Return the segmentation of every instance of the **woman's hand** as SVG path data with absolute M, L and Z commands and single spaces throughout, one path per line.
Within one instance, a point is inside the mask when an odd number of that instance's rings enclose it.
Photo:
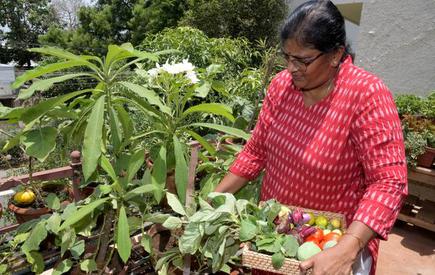
M 313 272 L 312 275 L 349 275 L 351 271 L 352 266 L 358 254 L 360 246 L 357 240 L 349 236 L 344 235 L 336 246 L 325 250 L 306 260 L 300 263 L 300 268 L 302 271 L 306 271 L 310 268 L 313 268 Z

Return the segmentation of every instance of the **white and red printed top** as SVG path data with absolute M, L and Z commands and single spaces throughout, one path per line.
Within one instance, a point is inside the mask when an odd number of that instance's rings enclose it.
M 230 168 L 232 173 L 248 179 L 255 179 L 264 168 L 265 172 L 261 193 L 261 200 L 274 198 L 285 204 L 346 214 L 347 224 L 355 220 L 361 221 L 374 230 L 380 238 L 385 240 L 396 219 L 404 198 L 407 194 L 407 171 L 401 125 L 393 98 L 389 90 L 379 78 L 352 64 L 351 58 L 347 57 L 343 62 L 335 79 L 334 90 L 320 102 L 310 107 L 304 105 L 302 94 L 293 84 L 291 74 L 286 70 L 282 71 L 272 80 L 251 138 Z M 375 239 L 369 243 L 370 252 L 376 262 L 379 241 Z M 374 273 L 375 264 L 372 269 Z

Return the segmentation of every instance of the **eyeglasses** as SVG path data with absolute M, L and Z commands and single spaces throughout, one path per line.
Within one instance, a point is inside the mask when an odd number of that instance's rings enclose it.
M 305 72 L 310 64 L 311 64 L 321 56 L 325 53 L 323 52 L 322 52 L 316 56 L 310 59 L 304 58 L 303 59 L 294 57 L 284 52 L 282 52 L 282 53 L 284 57 L 287 62 L 291 62 L 296 68 L 296 69 L 300 71 Z

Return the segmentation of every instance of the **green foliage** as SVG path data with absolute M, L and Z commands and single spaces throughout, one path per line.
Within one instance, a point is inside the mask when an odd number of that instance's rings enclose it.
M 295 257 L 299 244 L 293 236 L 277 233 L 273 222 L 282 206 L 274 200 L 267 201 L 261 209 L 255 204 L 243 199 L 238 200 L 231 194 L 225 193 L 210 193 L 208 197 L 210 204 L 201 198 L 195 203 L 199 207 L 191 214 L 187 211 L 180 211 L 181 204 L 175 196 L 168 197 L 173 210 L 183 216 L 180 217 L 168 217 L 165 223 L 171 227 L 175 227 L 182 223 L 183 233 L 178 240 L 178 248 L 166 252 L 157 263 L 156 269 L 163 270 L 171 263 L 179 269 L 183 269 L 183 265 L 178 261 L 186 255 L 192 255 L 192 261 L 195 265 L 195 272 L 215 272 L 228 270 L 228 264 L 238 263 L 242 243 L 251 243 L 255 250 L 272 254 L 274 265 L 277 269 L 282 265 L 285 257 Z M 159 215 L 157 212 L 152 215 Z
M 7 63 L 11 61 L 16 61 L 20 67 L 24 65 L 30 66 L 30 60 L 35 60 L 39 58 L 39 54 L 26 51 L 26 49 L 34 46 L 38 41 L 38 36 L 46 32 L 50 25 L 56 25 L 58 21 L 53 11 L 50 7 L 49 0 L 36 0 L 32 1 L 22 0 L 0 0 L 0 26 L 6 26 L 10 29 L 0 34 L 0 49 L 0 63 Z
M 272 46 L 278 40 L 277 37 L 278 28 L 287 14 L 288 8 L 286 1 L 282 0 L 269 0 L 265 1 L 243 0 L 192 0 L 188 2 L 188 10 L 179 24 L 192 26 L 202 30 L 210 37 L 246 37 L 252 42 L 262 39 L 266 39 L 270 41 Z
M 191 63 L 200 68 L 204 68 L 214 64 L 223 64 L 224 78 L 233 77 L 239 74 L 241 70 L 254 65 L 259 53 L 252 48 L 250 43 L 245 38 L 209 38 L 203 31 L 189 27 L 179 27 L 172 29 L 168 29 L 156 34 L 147 36 L 140 47 L 149 50 L 160 51 L 170 49 L 176 49 L 178 52 L 170 56 L 175 61 L 180 61 L 187 58 Z

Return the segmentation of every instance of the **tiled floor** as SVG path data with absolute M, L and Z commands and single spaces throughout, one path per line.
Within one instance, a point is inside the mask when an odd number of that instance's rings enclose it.
M 390 235 L 388 241 L 382 241 L 380 247 L 380 254 L 376 275 L 435 275 L 435 232 L 422 229 L 400 221 L 397 222 Z

